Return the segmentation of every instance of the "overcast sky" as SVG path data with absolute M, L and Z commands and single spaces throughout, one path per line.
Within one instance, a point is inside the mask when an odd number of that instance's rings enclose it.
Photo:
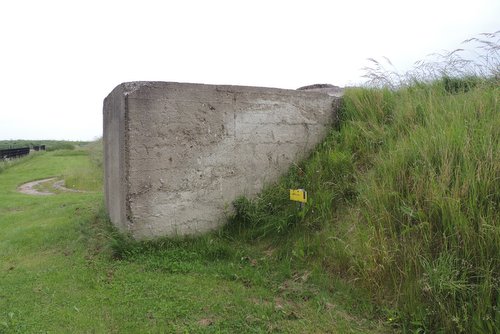
M 400 71 L 430 53 L 458 48 L 463 40 L 483 32 L 493 32 L 500 29 L 500 0 L 463 0 L 375 1 L 290 1 L 256 0 L 244 1 L 123 1 L 56 1 L 52 0 L 36 1 L 17 0 L 0 2 L 0 139 L 49 139 L 92 140 L 102 135 L 102 100 L 120 82 L 144 80 L 263 86 L 295 89 L 308 84 L 329 83 L 342 86 L 362 82 L 360 69 L 367 64 L 366 58 L 387 56 Z

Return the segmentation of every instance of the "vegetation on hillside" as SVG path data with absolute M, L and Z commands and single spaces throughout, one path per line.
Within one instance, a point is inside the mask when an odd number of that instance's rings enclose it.
M 0 140 L 0 149 L 16 148 L 37 146 L 40 145 L 45 145 L 47 151 L 52 151 L 62 149 L 71 149 L 82 146 L 88 144 L 88 142 L 80 141 L 71 141 L 49 140 L 24 140 L 18 139 L 20 140 Z
M 471 66 L 476 72 L 455 68 L 448 57 L 441 67 L 418 64 L 420 76 L 411 71 L 406 77 L 383 71 L 378 67 L 368 72 L 372 87 L 347 89 L 345 93 L 340 124 L 307 160 L 293 167 L 287 176 L 254 199 L 241 198 L 235 204 L 237 213 L 227 230 L 247 240 L 262 240 L 281 245 L 281 256 L 305 263 L 313 263 L 335 277 L 343 277 L 361 289 L 367 289 L 391 324 L 405 332 L 500 333 L 500 59 L 497 43 L 479 43 L 487 46 L 488 61 L 481 66 Z M 309 202 L 302 211 L 287 200 L 288 188 L 303 188 L 309 191 Z M 497 39 L 496 34 L 487 34 L 488 38 Z

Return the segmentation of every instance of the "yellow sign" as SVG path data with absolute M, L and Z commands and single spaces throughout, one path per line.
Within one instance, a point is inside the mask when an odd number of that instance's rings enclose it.
M 308 202 L 307 201 L 307 192 L 303 189 L 290 189 L 290 200 L 299 202 L 304 203 Z

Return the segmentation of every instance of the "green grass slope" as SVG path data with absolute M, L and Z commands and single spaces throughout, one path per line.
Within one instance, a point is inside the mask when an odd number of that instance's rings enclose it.
M 161 240 L 154 242 L 136 243 L 119 236 L 113 231 L 103 211 L 102 192 L 94 183 L 100 180 L 100 144 L 96 143 L 89 149 L 67 151 L 43 152 L 9 166 L 0 173 L 0 333 L 116 333 L 156 332 L 161 333 L 319 333 L 386 333 L 388 328 L 373 318 L 374 311 L 366 297 L 339 280 L 330 280 L 324 273 L 279 256 L 279 252 L 265 243 L 245 243 L 221 232 L 195 239 Z M 48 177 L 64 178 L 68 186 L 92 191 L 84 193 L 63 193 L 41 197 L 17 193 L 16 188 L 22 183 Z
M 404 332 L 433 333 L 500 333 L 500 86 L 498 80 L 475 79 L 466 81 L 444 79 L 427 84 L 415 83 L 396 90 L 380 89 L 350 89 L 345 92 L 340 128 L 333 131 L 309 159 L 295 166 L 279 184 L 271 186 L 256 199 L 241 198 L 236 203 L 237 215 L 226 229 L 242 239 L 266 241 L 279 247 L 283 258 L 292 259 L 328 271 L 332 279 L 341 276 L 355 287 L 368 291 L 390 323 Z M 309 201 L 303 210 L 287 200 L 288 188 L 303 188 L 309 191 Z

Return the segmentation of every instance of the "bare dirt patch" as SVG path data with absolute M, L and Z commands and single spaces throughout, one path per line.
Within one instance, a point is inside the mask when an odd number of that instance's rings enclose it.
M 60 180 L 55 182 L 54 181 L 53 188 L 64 192 L 72 192 L 81 193 L 85 193 L 88 191 L 79 190 L 75 189 L 71 189 L 64 186 L 64 180 Z
M 32 181 L 25 183 L 21 185 L 17 188 L 18 192 L 25 194 L 42 196 L 53 195 L 60 192 L 74 192 L 81 193 L 86 191 L 84 191 L 66 188 L 64 185 L 64 180 L 54 181 L 58 178 L 48 178 L 46 179 Z M 50 183 L 53 185 L 50 188 Z M 43 187 L 43 190 L 38 189 Z M 52 189 L 57 192 L 51 191 Z
M 21 185 L 17 188 L 18 192 L 25 194 L 32 195 L 37 195 L 41 196 L 54 195 L 54 192 L 40 191 L 34 188 L 41 185 L 41 184 L 50 182 L 56 179 L 57 178 L 47 178 L 49 179 L 45 179 L 33 181 Z

